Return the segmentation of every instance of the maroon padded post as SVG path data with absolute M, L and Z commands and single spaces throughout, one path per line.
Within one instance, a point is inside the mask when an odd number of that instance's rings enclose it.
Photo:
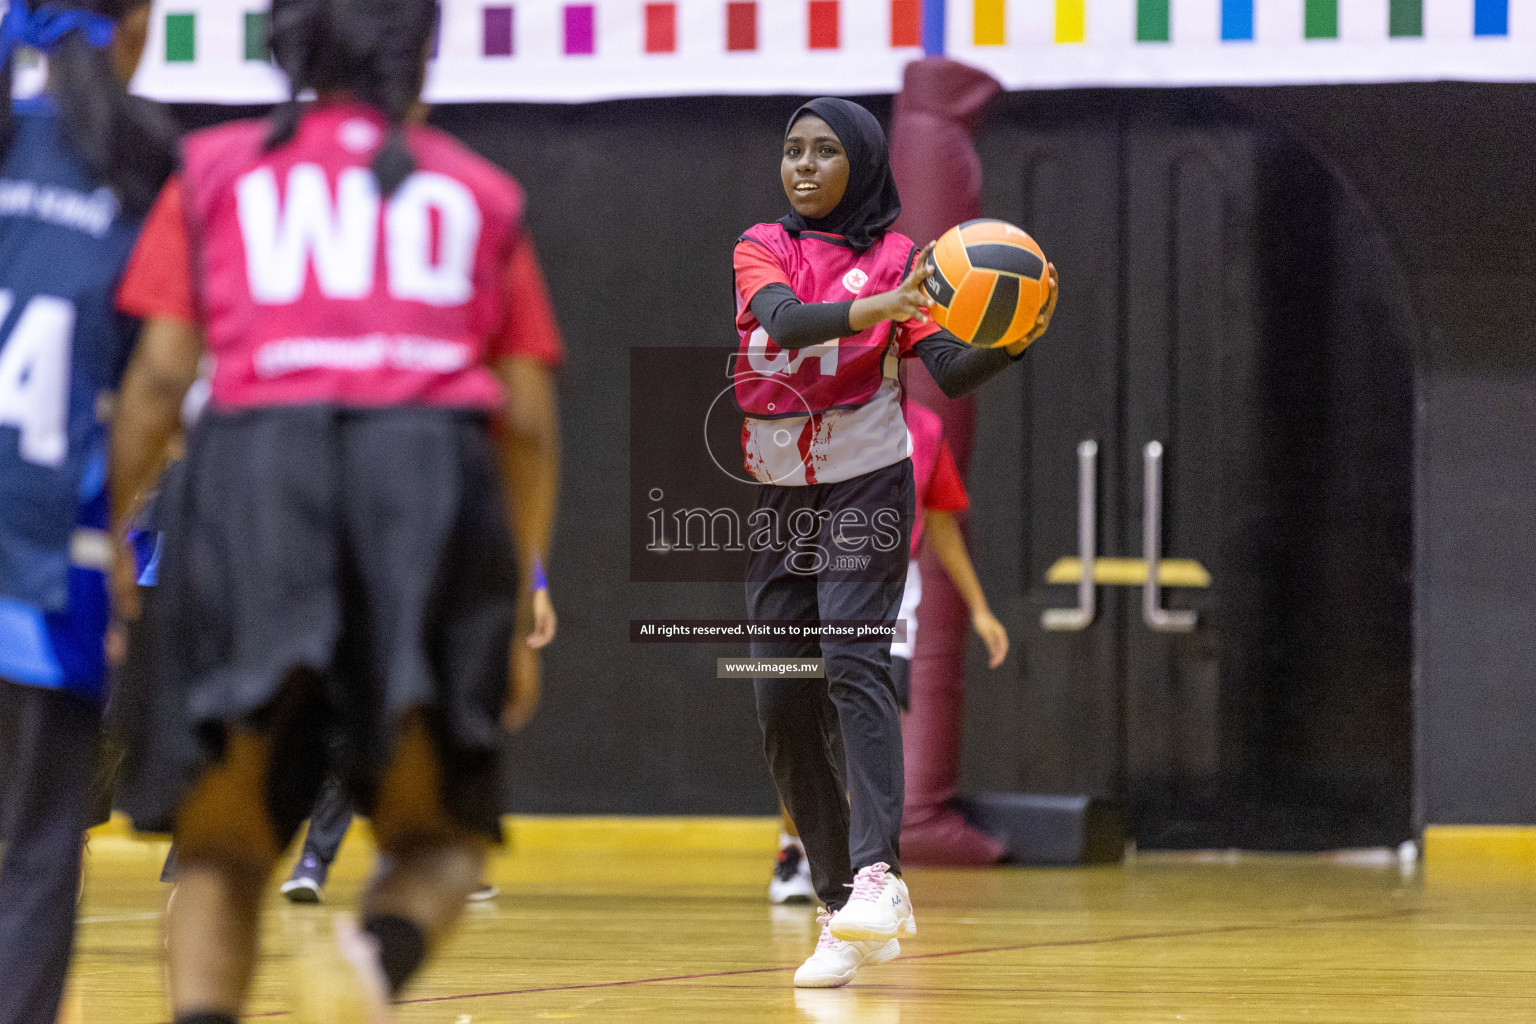
M 954 807 L 964 713 L 965 650 L 971 625 L 965 605 L 937 559 L 925 550 L 921 557 L 923 592 L 912 676 L 911 711 L 904 724 L 906 793 L 902 850 L 903 863 L 963 865 L 994 864 L 1003 858 L 1003 844 L 969 827 Z M 944 58 L 927 58 L 907 65 L 902 93 L 896 99 L 891 136 L 893 169 L 901 192 L 903 213 L 895 228 L 924 245 L 958 223 L 980 216 L 982 168 L 972 137 L 986 106 L 1002 87 L 985 72 Z M 962 476 L 967 473 L 974 425 L 973 399 L 947 400 L 919 360 L 905 364 L 909 398 L 938 412 L 944 421 L 945 434 Z

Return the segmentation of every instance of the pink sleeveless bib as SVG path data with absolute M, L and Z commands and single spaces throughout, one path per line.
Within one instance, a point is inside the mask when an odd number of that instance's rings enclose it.
M 386 128 L 382 116 L 362 104 L 318 106 L 305 116 L 293 141 L 268 154 L 263 148 L 265 121 L 236 122 L 192 136 L 186 146 L 184 179 L 211 356 L 215 359 L 213 406 L 228 409 L 322 403 L 364 408 L 415 404 L 491 410 L 501 406 L 501 387 L 489 367 L 489 340 L 506 314 L 502 283 L 508 254 L 521 229 L 523 193 L 505 174 L 435 129 L 410 129 L 417 170 L 389 201 L 380 197 L 368 164 L 373 146 Z
M 851 336 L 795 350 L 780 349 L 745 307 L 738 290 L 738 327 L 740 345 L 733 369 L 737 404 L 747 417 L 773 419 L 861 407 L 873 398 L 885 377 L 896 376 L 895 325 L 887 320 Z M 767 249 L 784 271 L 796 296 L 804 303 L 847 301 L 896 289 L 905 276 L 915 248 L 909 238 L 892 231 L 862 255 L 855 253 L 840 237 L 804 231 L 797 240 L 776 223 L 753 226 L 742 238 Z

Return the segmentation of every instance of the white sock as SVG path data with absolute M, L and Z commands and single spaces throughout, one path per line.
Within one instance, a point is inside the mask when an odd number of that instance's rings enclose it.
M 781 831 L 779 838 L 779 845 L 780 849 L 787 848 L 793 846 L 804 852 L 803 845 L 798 837 L 792 836 L 788 832 Z

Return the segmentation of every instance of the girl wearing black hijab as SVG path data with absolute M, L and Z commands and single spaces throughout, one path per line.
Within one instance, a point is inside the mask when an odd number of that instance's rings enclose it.
M 890 672 L 890 633 L 864 632 L 841 623 L 897 623 L 915 503 L 910 440 L 904 420 L 900 359 L 917 355 L 950 398 L 967 394 L 1008 365 L 1045 331 L 1055 306 L 1055 288 L 1031 336 L 1007 350 L 973 349 L 929 322 L 922 285 L 929 275 L 928 251 L 890 229 L 901 212 L 884 133 L 872 113 L 849 101 L 822 97 L 796 110 L 784 139 L 780 177 L 793 212 L 776 222 L 753 226 L 739 239 L 734 255 L 740 343 L 734 374 L 735 396 L 745 418 L 742 436 L 746 471 L 762 485 L 752 518 L 747 598 L 751 620 L 794 622 L 793 636 L 753 641 L 753 659 L 821 659 L 825 677 L 796 678 L 772 674 L 755 679 L 758 714 L 777 791 L 800 833 L 818 897 L 825 905 L 819 946 L 794 977 L 799 987 L 836 987 L 850 981 L 860 967 L 884 962 L 899 954 L 898 935 L 915 933 L 912 906 L 899 868 L 903 775 L 899 713 Z

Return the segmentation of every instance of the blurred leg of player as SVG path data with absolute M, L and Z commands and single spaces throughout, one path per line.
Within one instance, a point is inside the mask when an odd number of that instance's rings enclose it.
M 16 744 L 5 752 L 12 769 L 11 784 L 0 805 L 6 808 L 3 855 L 0 859 L 0 1024 L 36 1024 L 54 1021 L 69 965 L 75 929 L 76 900 L 80 878 L 81 854 L 101 720 L 101 705 L 64 692 L 0 681 L 0 696 L 16 721 Z
M 375 823 L 385 867 L 366 894 L 360 928 L 338 917 L 335 956 L 313 956 L 300 991 L 302 1020 L 320 1024 L 388 1021 L 388 1001 L 421 966 L 430 945 L 452 927 L 479 877 L 489 840 L 469 834 L 451 820 L 441 803 L 442 776 L 430 735 L 420 715 L 405 722 L 393 764 L 380 783 Z M 273 751 L 287 742 L 282 736 L 235 728 L 228 736 L 225 761 L 207 773 L 178 816 L 178 898 L 169 917 L 172 999 L 183 1021 L 234 1019 L 247 996 L 254 969 L 262 899 L 267 880 L 281 852 L 280 831 L 269 813 L 267 791 L 275 760 Z
M 373 820 L 384 865 L 363 896 L 363 932 L 354 940 L 370 953 L 375 950 L 390 994 L 397 993 L 421 965 L 428 947 L 436 945 L 460 919 L 467 898 L 479 887 L 491 841 L 483 835 L 469 832 L 449 814 L 442 800 L 445 783 L 441 762 L 422 718 L 409 720 L 393 767 L 383 780 Z
M 249 731 L 227 736 L 225 761 L 207 774 L 178 819 L 176 831 L 176 868 L 177 896 L 168 913 L 167 926 L 172 1004 L 178 1009 L 178 1021 L 198 1020 L 186 1007 L 214 1022 L 221 1013 L 234 1020 L 244 1002 L 254 970 L 262 890 L 282 848 L 266 808 L 264 794 L 271 740 Z

